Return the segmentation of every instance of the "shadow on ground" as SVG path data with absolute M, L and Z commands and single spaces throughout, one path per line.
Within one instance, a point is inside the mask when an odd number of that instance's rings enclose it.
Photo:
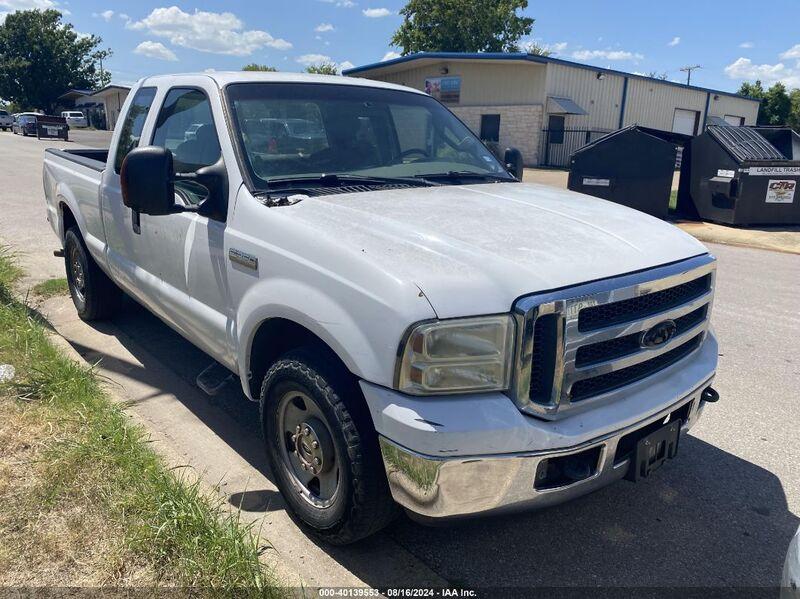
M 370 571 L 369 553 L 388 535 L 453 585 L 522 587 L 571 585 L 588 586 L 775 586 L 779 580 L 787 545 L 798 526 L 798 518 L 789 512 L 781 483 L 772 473 L 689 435 L 682 442 L 679 458 L 640 484 L 623 481 L 575 502 L 533 513 L 468 521 L 446 527 L 428 528 L 402 517 L 383 533 L 356 546 L 344 548 L 325 547 L 325 551 L 369 585 L 381 586 L 380 573 Z M 210 359 L 132 301 L 115 321 L 97 326 L 98 331 L 115 336 L 144 366 L 116 363 L 125 374 L 151 384 L 155 381 L 148 368 L 168 368 L 178 380 L 192 382 Z M 254 467 L 270 477 L 263 457 L 256 404 L 248 402 L 235 382 L 213 399 L 198 392 L 178 399 Z M 254 513 L 285 509 L 280 495 L 273 490 L 258 489 L 232 495 L 229 503 Z M 75 347 L 90 362 L 104 357 L 89 347 Z M 113 367 L 114 359 L 103 365 Z

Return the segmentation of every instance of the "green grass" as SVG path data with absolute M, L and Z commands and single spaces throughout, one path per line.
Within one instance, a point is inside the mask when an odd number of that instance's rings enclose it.
M 216 496 L 210 497 L 195 484 L 169 470 L 149 445 L 145 431 L 131 423 L 120 407 L 109 400 L 92 369 L 69 359 L 49 341 L 43 323 L 12 296 L 11 287 L 21 273 L 8 253 L 0 248 L 0 363 L 11 363 L 17 371 L 14 380 L 0 386 L 0 583 L 45 583 L 71 586 L 90 580 L 90 584 L 123 585 L 135 580 L 138 584 L 189 587 L 216 595 L 285 596 L 259 558 L 263 548 L 255 535 Z
M 669 206 L 669 210 L 674 212 L 677 208 L 678 191 L 676 190 L 672 190 L 670 194 Z
M 55 278 L 43 281 L 35 285 L 32 289 L 32 293 L 36 296 L 42 299 L 47 299 L 56 296 L 69 294 L 69 288 L 66 278 Z

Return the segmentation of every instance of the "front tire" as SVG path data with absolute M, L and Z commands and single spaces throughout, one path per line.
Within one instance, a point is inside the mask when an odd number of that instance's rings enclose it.
M 85 321 L 91 321 L 105 319 L 113 314 L 121 298 L 121 291 L 99 267 L 89 253 L 77 228 L 71 227 L 65 234 L 64 254 L 65 258 L 66 276 L 71 296 L 79 317 Z
M 267 371 L 260 394 L 261 417 L 268 460 L 277 485 L 288 505 L 290 514 L 300 525 L 325 542 L 337 545 L 349 544 L 373 534 L 391 522 L 399 510 L 390 495 L 375 431 L 355 380 L 340 366 L 332 353 L 314 348 L 303 348 L 284 355 Z

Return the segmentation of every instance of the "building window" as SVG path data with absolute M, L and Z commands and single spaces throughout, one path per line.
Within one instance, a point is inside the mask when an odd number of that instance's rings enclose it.
M 687 109 L 676 108 L 674 114 L 672 131 L 678 133 L 694 136 L 697 135 L 700 121 L 700 111 L 686 110 Z
M 732 115 L 724 115 L 724 119 L 729 125 L 734 126 L 744 126 L 745 122 L 745 118 L 740 116 Z
M 549 115 L 548 124 L 548 140 L 550 144 L 564 144 L 565 117 L 562 115 Z
M 499 136 L 501 115 L 497 114 L 486 114 L 481 115 L 480 134 L 480 139 L 484 141 L 499 142 Z

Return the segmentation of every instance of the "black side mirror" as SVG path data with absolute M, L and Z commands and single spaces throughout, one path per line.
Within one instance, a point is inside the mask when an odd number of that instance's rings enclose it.
M 523 177 L 524 171 L 523 157 L 521 152 L 515 148 L 509 148 L 505 150 L 504 157 L 504 161 L 506 168 L 516 179 L 521 181 Z
M 173 172 L 173 157 L 171 151 L 157 146 L 148 146 L 134 149 L 128 153 L 122 164 L 120 175 L 120 182 L 124 206 L 131 208 L 134 212 L 152 215 L 164 215 L 176 212 Z

